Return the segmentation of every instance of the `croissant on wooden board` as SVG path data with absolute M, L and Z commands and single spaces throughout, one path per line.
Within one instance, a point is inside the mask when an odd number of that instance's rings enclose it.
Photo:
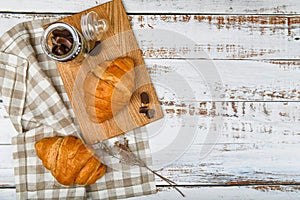
M 37 155 L 42 161 L 45 168 L 49 169 L 58 182 L 64 185 L 69 186 L 74 184 L 85 185 L 93 184 L 106 173 L 106 167 L 99 159 L 95 157 L 93 149 L 83 144 L 83 142 L 78 138 L 71 136 L 67 136 L 65 137 L 58 137 L 44 138 L 36 143 L 35 142 L 35 147 Z
M 88 72 L 83 84 L 84 93 L 84 97 L 85 107 L 88 115 L 91 121 L 101 123 L 109 119 L 113 118 L 114 114 L 118 113 L 122 109 L 129 103 L 135 86 L 135 82 L 134 61 L 129 57 L 121 57 L 111 61 L 106 61 L 97 66 L 89 72 Z

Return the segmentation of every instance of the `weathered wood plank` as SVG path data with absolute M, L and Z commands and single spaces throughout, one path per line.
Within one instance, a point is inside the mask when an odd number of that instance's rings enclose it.
M 252 14 L 294 14 L 299 13 L 300 5 L 298 1 L 290 0 L 277 0 L 276 2 L 262 1 L 264 0 L 249 1 L 225 0 L 227 1 L 217 0 L 200 0 L 202 1 L 188 0 L 183 1 L 177 0 L 172 0 L 168 1 L 164 0 L 160 0 L 152 1 L 148 0 L 144 1 L 140 0 L 139 1 L 131 0 L 122 0 L 128 13 L 207 13 Z M 79 12 L 88 8 L 107 2 L 107 0 L 100 0 L 96 1 L 92 0 L 85 1 L 75 0 L 66 0 L 62 1 L 54 0 L 47 0 L 41 1 L 35 0 L 31 0 L 30 3 L 16 0 L 1 2 L 0 7 L 0 11 L 27 12 L 73 12 Z
M 189 119 L 198 118 L 201 122 L 197 121 L 197 125 L 200 130 L 207 130 L 208 124 L 213 117 L 222 117 L 223 122 L 222 131 L 222 143 L 250 143 L 255 137 L 266 142 L 274 143 L 293 143 L 300 142 L 298 137 L 300 133 L 300 114 L 298 111 L 300 106 L 299 102 L 204 102 L 185 102 L 175 99 L 166 99 L 161 101 L 165 115 L 165 122 L 169 128 L 180 128 L 182 125 L 181 120 L 182 118 Z M 1 144 L 10 144 L 11 137 L 16 134 L 9 120 L 0 115 L 0 123 L 5 126 L 1 126 Z M 248 134 L 252 137 L 247 137 L 242 134 Z M 270 137 L 274 135 L 275 138 Z M 246 139 L 252 139 L 249 141 Z M 261 137 L 266 136 L 266 138 Z
M 1 169 L 0 167 L 0 190 L 1 192 L 1 187 L 15 187 L 14 168 L 13 170 L 13 168 L 7 169 Z
M 299 183 L 300 179 L 299 171 L 300 169 L 300 156 L 296 153 L 300 147 L 300 138 L 299 140 L 300 127 L 299 123 L 300 117 L 297 111 L 299 110 L 299 103 L 276 102 L 215 102 L 209 103 L 205 102 L 199 103 L 201 105 L 177 104 L 171 101 L 170 108 L 166 108 L 168 113 L 165 117 L 165 124 L 161 125 L 163 129 L 156 132 L 150 131 L 151 150 L 153 154 L 154 166 L 158 168 L 162 167 L 165 159 L 160 153 L 162 149 L 170 149 L 169 145 L 175 142 L 180 132 L 184 129 L 186 139 L 190 138 L 194 138 L 189 149 L 180 147 L 181 152 L 172 151 L 168 156 L 178 160 L 159 172 L 164 175 L 180 183 L 193 184 L 197 183 L 202 184 L 240 184 L 277 183 L 284 184 Z M 218 116 L 222 116 L 221 120 L 217 121 Z M 192 137 L 193 133 L 197 136 Z M 186 117 L 190 115 L 195 117 Z M 180 158 L 179 155 L 184 152 Z M 291 114 L 292 111 L 295 115 Z
M 285 186 L 271 185 L 269 186 L 264 186 L 234 187 L 180 187 L 180 188 L 186 196 L 186 199 L 193 200 L 199 200 L 199 198 L 209 200 L 238 200 L 242 199 L 247 200 L 253 199 L 258 200 L 263 200 L 270 199 L 274 200 L 289 199 L 300 199 L 299 186 Z M 151 195 L 133 198 L 127 198 L 130 200 L 142 200 L 146 199 L 152 200 L 156 200 L 183 199 L 174 189 L 163 187 L 158 187 L 158 193 Z M 16 196 L 15 189 L 0 189 L 0 198 L 7 200 L 15 200 Z
M 300 47 L 298 38 L 300 38 L 300 18 L 298 15 L 294 16 L 281 16 L 257 15 L 253 16 L 247 15 L 148 15 L 129 15 L 137 40 L 145 58 L 192 58 L 215 59 L 300 59 L 299 51 Z M 0 21 L 2 28 L 0 31 L 0 35 L 16 24 L 25 21 L 44 18 L 55 17 L 63 17 L 56 15 L 32 14 L 0 14 Z M 299 60 L 297 60 L 297 64 L 299 67 Z
M 158 172 L 179 184 L 188 185 L 221 185 L 238 185 L 261 184 L 300 184 L 299 165 L 299 157 L 296 152 L 298 151 L 300 145 L 292 144 L 273 144 L 263 143 L 259 140 L 247 143 L 219 143 L 214 146 L 212 152 L 208 154 L 204 159 L 200 152 L 205 145 L 199 143 L 193 144 L 191 148 L 183 154 L 181 158 L 169 166 Z M 14 180 L 12 163 L 1 163 L 0 170 L 0 184 L 6 186 L 14 186 Z M 153 148 L 154 156 L 154 165 L 157 166 L 164 162 L 156 155 L 157 149 Z M 7 148 L 0 147 L 2 154 L 6 159 L 11 160 L 6 154 L 10 154 Z M 158 178 L 157 179 L 158 184 L 166 184 Z M 240 134 L 245 137 L 249 137 L 245 134 Z M 1 169 L 3 167 L 11 167 L 9 168 Z M 169 155 L 175 158 L 175 155 Z
M 11 144 L 11 138 L 17 134 L 17 133 L 13 127 L 10 120 L 8 115 L 6 111 L 2 102 L 0 102 L 0 144 Z M 0 98 L 1 100 L 1 96 Z
M 0 145 L 0 150 L 1 154 L 0 161 L 0 188 L 3 187 L 11 187 L 15 186 L 14 171 L 14 166 L 12 154 L 12 146 L 10 145 Z M 6 128 L 5 126 L 4 128 Z M 7 128 L 9 128 L 8 126 Z
M 182 59 L 145 59 L 149 73 L 159 95 L 159 98 L 163 98 L 171 100 L 175 98 L 183 102 L 188 102 L 193 101 L 197 102 L 206 101 L 300 101 L 300 84 L 299 80 L 300 74 L 300 66 L 298 61 L 282 60 L 283 61 L 269 60 L 204 60 Z
M 222 117 L 223 122 L 222 131 L 222 137 L 218 139 L 220 143 L 249 143 L 256 138 L 268 143 L 295 143 L 300 142 L 299 136 L 300 132 L 300 114 L 298 111 L 300 108 L 299 102 L 184 102 L 172 100 L 163 100 L 162 103 L 163 109 L 165 113 L 165 122 L 168 126 L 168 128 L 179 128 L 182 126 L 181 119 L 184 118 L 189 119 L 196 118 L 200 120 L 197 124 L 198 128 L 203 131 L 207 130 L 210 120 L 214 117 Z M 16 133 L 9 122 L 5 126 L 1 126 L 1 135 L 2 139 L 0 144 L 5 145 L 10 144 L 11 136 Z M 0 123 L 5 120 L 1 115 Z M 249 137 L 244 135 L 242 134 L 249 134 Z M 270 137 L 273 135 L 277 137 L 274 138 Z M 7 153 L 6 157 L 11 157 Z M 265 136 L 267 138 L 261 138 Z M 252 139 L 248 141 L 247 139 Z
M 0 145 L 1 153 L 3 156 L 0 157 L 0 169 L 9 169 L 13 168 L 12 150 L 12 145 Z
M 285 62 L 270 61 L 248 60 L 191 60 L 187 59 L 175 60 L 165 59 L 159 60 L 147 59 L 146 62 L 151 77 L 160 98 L 170 99 L 175 98 L 183 102 L 190 101 L 267 101 L 300 101 L 300 84 L 299 80 L 300 72 L 298 64 L 291 63 L 284 66 Z
M 299 184 L 300 179 L 299 172 L 300 168 L 299 163 L 299 156 L 297 156 L 295 152 L 299 149 L 299 145 L 291 144 L 282 145 L 259 144 L 261 141 L 257 140 L 252 143 L 244 144 L 240 144 L 236 143 L 232 144 L 219 144 L 215 145 L 213 150 L 204 158 L 199 152 L 204 145 L 194 145 L 176 162 L 160 171 L 159 172 L 163 175 L 180 184 L 191 185 L 197 184 L 236 185 L 263 184 Z M 163 181 L 161 184 L 165 184 Z
M 253 199 L 257 200 L 276 199 L 298 199 L 300 195 L 296 186 L 264 186 L 261 188 L 266 188 L 265 191 L 260 190 L 256 190 L 251 187 L 203 187 L 181 188 L 181 189 L 189 200 L 197 200 L 201 199 L 214 200 L 218 199 L 219 200 L 238 200 L 242 199 L 247 200 Z M 174 199 L 182 199 L 176 191 L 169 188 L 162 188 L 158 187 L 158 193 L 154 195 L 148 196 L 139 197 L 138 199 L 159 199 L 163 200 Z
M 299 54 L 300 48 L 298 39 L 300 35 L 300 16 L 278 16 L 260 15 L 256 16 L 242 15 L 238 16 L 234 15 L 139 15 L 131 16 L 132 25 L 138 40 L 140 48 L 143 50 L 144 56 L 151 58 L 176 58 L 231 59 L 282 59 L 286 58 L 291 59 L 300 59 Z
M 225 184 L 232 185 L 264 184 L 268 183 L 279 184 L 300 184 L 300 156 L 297 152 L 300 147 L 300 125 L 299 102 L 191 102 L 191 104 L 180 104 L 180 102 L 168 101 L 163 101 L 163 110 L 166 111 L 164 119 L 147 127 L 149 133 L 151 148 L 153 155 L 154 169 L 163 168 L 160 173 L 181 184 L 191 185 L 198 184 Z M 0 151 L 3 156 L 0 161 L 0 169 L 5 169 L 12 168 L 13 164 L 11 157 L 11 145 L 0 145 Z M 176 151 L 171 151 L 169 145 L 173 143 L 180 131 L 184 131 L 187 144 Z M 169 153 L 170 163 L 166 163 L 164 158 L 165 154 L 161 154 L 162 149 Z M 7 177 L 3 177 L 0 183 L 6 182 Z
M 14 188 L 6 188 L 4 189 L 0 189 L 0 197 L 1 199 L 10 200 L 15 200 L 16 198 L 16 189 Z

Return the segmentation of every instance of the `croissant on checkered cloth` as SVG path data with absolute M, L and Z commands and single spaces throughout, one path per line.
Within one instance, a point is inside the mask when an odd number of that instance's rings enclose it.
M 37 155 L 42 161 L 45 168 L 49 169 L 58 182 L 62 184 L 67 186 L 75 184 L 84 185 L 88 185 L 94 183 L 106 173 L 106 166 L 100 162 L 98 158 L 94 157 L 94 150 L 86 145 L 78 138 L 71 136 L 64 137 L 58 137 L 44 138 L 36 143 L 35 142 L 35 147 Z
M 134 89 L 135 83 L 134 61 L 128 57 L 121 57 L 111 61 L 106 61 L 97 66 L 88 72 L 83 84 L 84 93 L 84 97 L 85 107 L 88 115 L 91 121 L 101 123 L 106 120 L 110 119 L 128 104 L 131 98 Z

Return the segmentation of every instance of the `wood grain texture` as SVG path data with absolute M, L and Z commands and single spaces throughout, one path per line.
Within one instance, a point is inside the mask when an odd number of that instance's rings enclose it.
M 231 0 L 202 0 L 198 1 L 194 0 L 187 0 L 183 1 L 179 0 L 172 0 L 168 1 L 164 0 L 158 0 L 154 1 L 146 0 L 124 0 L 125 9 L 131 13 L 205 13 L 248 14 L 299 14 L 299 10 L 300 5 L 298 1 L 290 0 L 277 0 L 276 3 L 260 0 L 253 1 L 249 0 L 245 1 Z M 84 1 L 76 0 L 64 0 L 63 4 L 58 0 L 47 0 L 41 1 L 35 0 L 31 0 L 30 3 L 25 2 L 21 2 L 17 0 L 10 0 L 12 1 L 7 1 L 0 4 L 0 11 L 26 12 L 52 12 L 59 13 L 70 12 L 72 13 L 81 11 L 108 1 L 109 0 L 88 0 Z
M 80 21 L 82 16 L 92 11 L 98 13 L 99 17 L 105 19 L 109 22 L 109 28 L 101 40 L 101 54 L 84 60 L 84 56 L 80 61 L 74 61 L 80 58 L 76 58 L 70 62 L 62 63 L 57 62 L 56 64 L 61 76 L 75 114 L 79 123 L 85 142 L 93 144 L 103 140 L 111 138 L 159 119 L 163 117 L 161 109 L 154 89 L 148 74 L 145 64 L 131 28 L 127 15 L 123 7 L 122 2 L 118 0 L 117 0 L 92 8 L 80 13 L 64 18 L 58 21 L 67 23 L 74 27 L 81 32 Z M 135 66 L 135 89 L 129 104 L 117 113 L 114 113 L 114 117 L 98 124 L 90 121 L 85 109 L 86 109 L 82 100 L 84 97 L 83 84 L 87 73 L 95 66 L 105 61 L 115 59 L 123 56 L 128 56 L 133 59 Z M 149 119 L 138 112 L 141 105 L 140 94 L 147 91 L 152 102 L 149 105 L 155 112 L 154 118 Z M 122 79 L 126 79 L 125 75 Z
M 299 54 L 300 20 L 298 15 L 289 16 L 285 15 L 223 15 L 180 15 L 129 15 L 130 21 L 140 48 L 143 52 L 143 57 L 148 58 L 171 58 L 232 59 L 252 59 L 256 60 L 281 59 L 300 59 Z M 18 14 L 0 14 L 0 21 L 3 27 L 0 31 L 0 34 L 14 25 L 20 22 L 48 17 L 65 17 L 58 15 L 30 14 L 26 15 Z M 299 62 L 296 62 L 296 66 L 299 66 Z M 170 35 L 174 37 L 167 37 Z

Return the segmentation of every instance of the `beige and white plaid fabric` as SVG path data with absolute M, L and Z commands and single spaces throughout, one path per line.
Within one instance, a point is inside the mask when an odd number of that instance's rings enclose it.
M 130 197 L 155 193 L 156 189 L 153 174 L 142 168 L 122 165 L 117 169 L 108 168 L 106 175 L 94 184 L 86 187 L 80 186 L 74 186 L 68 187 L 60 185 L 53 177 L 49 171 L 42 166 L 41 160 L 38 159 L 34 148 L 34 143 L 44 137 L 49 137 L 57 135 L 73 135 L 78 136 L 79 132 L 78 125 L 75 118 L 62 82 L 54 62 L 48 59 L 42 51 L 40 43 L 40 38 L 43 32 L 42 25 L 50 22 L 50 20 L 39 20 L 19 24 L 14 27 L 3 35 L 0 39 L 0 96 L 15 128 L 19 134 L 11 140 L 14 147 L 13 157 L 15 162 L 15 169 L 14 167 L 17 195 L 18 199 L 114 199 Z M 125 137 L 129 138 L 130 148 L 151 166 L 151 156 L 147 139 L 147 133 L 138 128 L 137 131 L 126 133 Z M 113 139 L 121 139 L 122 137 Z

